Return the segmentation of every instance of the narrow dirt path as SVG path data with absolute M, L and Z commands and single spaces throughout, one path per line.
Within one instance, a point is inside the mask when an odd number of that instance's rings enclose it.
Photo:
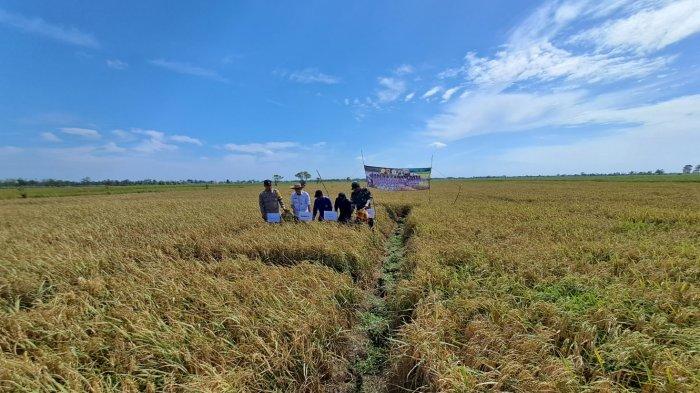
M 386 253 L 381 265 L 378 279 L 370 301 L 370 308 L 362 313 L 360 317 L 361 342 L 361 349 L 354 365 L 354 370 L 356 378 L 355 393 L 385 393 L 392 390 L 388 385 L 389 377 L 387 368 L 389 357 L 390 343 L 399 327 L 392 328 L 392 321 L 396 321 L 396 317 L 387 306 L 387 296 L 391 296 L 394 292 L 400 268 L 404 260 L 405 247 L 404 226 L 406 212 L 400 216 L 394 214 L 396 224 L 393 234 L 386 240 Z

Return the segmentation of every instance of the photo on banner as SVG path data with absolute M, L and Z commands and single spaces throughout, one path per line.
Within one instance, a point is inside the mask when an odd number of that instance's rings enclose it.
M 430 189 L 431 168 L 392 168 L 369 166 L 365 165 L 364 168 L 368 187 L 389 191 L 401 191 L 426 190 Z
M 324 221 L 337 221 L 338 219 L 338 213 L 334 211 L 324 211 L 323 215 L 324 219 Z
M 312 221 L 313 220 L 313 216 L 311 212 L 300 212 L 299 211 L 298 216 L 299 221 L 308 222 Z

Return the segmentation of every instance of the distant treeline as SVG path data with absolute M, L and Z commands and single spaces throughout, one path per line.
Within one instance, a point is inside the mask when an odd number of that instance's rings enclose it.
M 257 183 L 257 180 L 247 180 L 235 181 L 227 180 L 223 181 L 199 180 L 195 179 L 179 180 L 158 180 L 154 179 L 132 180 L 115 180 L 109 179 L 92 181 L 88 178 L 78 181 L 54 179 L 45 179 L 41 180 L 29 179 L 19 179 L 10 179 L 0 180 L 0 187 L 30 187 L 34 186 L 41 187 L 83 186 L 122 186 L 145 185 L 171 185 L 194 184 L 240 184 Z
M 476 176 L 472 177 L 443 177 L 443 179 L 488 179 L 511 178 L 517 179 L 518 178 L 546 178 L 569 177 L 603 177 L 610 176 L 608 177 L 621 176 L 635 176 L 658 175 L 677 175 L 681 173 L 666 173 L 663 169 L 658 169 L 654 171 L 632 171 L 625 173 L 620 172 L 606 173 L 588 173 L 582 172 L 578 174 L 567 174 L 545 175 L 518 175 L 520 176 L 504 175 Z
M 190 179 L 182 180 L 158 180 L 154 179 L 132 180 L 127 179 L 123 180 L 114 180 L 110 179 L 100 180 L 92 180 L 88 177 L 78 181 L 55 179 L 41 179 L 43 180 L 15 178 L 17 179 L 8 179 L 0 180 L 0 187 L 54 187 L 77 186 L 124 186 L 147 185 L 176 185 L 199 184 L 250 184 L 261 183 L 263 180 L 231 180 L 227 179 L 222 181 Z M 361 180 L 348 178 L 346 179 L 322 179 L 325 181 L 340 181 Z
M 219 180 L 221 181 L 192 179 L 180 180 L 158 180 L 154 179 L 132 180 L 127 179 L 123 180 L 114 180 L 110 179 L 100 180 L 93 180 L 87 177 L 77 181 L 54 179 L 41 179 L 43 180 L 17 178 L 0 180 L 0 187 L 51 187 L 74 186 L 123 186 L 146 185 L 175 185 L 198 184 L 252 184 L 259 183 L 263 180 L 252 179 L 248 180 Z M 444 179 L 448 180 L 459 179 L 472 179 L 535 178 L 580 177 L 629 176 L 652 175 L 663 175 L 667 174 L 664 170 L 658 169 L 655 171 L 631 171 L 627 173 L 616 172 L 612 173 L 589 173 L 546 175 L 498 176 L 483 176 L 461 177 L 446 176 L 444 177 L 434 177 L 433 180 Z M 323 181 L 348 181 L 365 180 L 360 178 L 351 178 L 339 178 L 323 179 Z M 309 182 L 319 182 L 317 178 Z

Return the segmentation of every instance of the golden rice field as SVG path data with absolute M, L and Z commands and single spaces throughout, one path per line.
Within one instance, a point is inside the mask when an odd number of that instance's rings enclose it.
M 379 207 L 376 229 L 327 223 L 269 225 L 261 222 L 257 204 L 258 186 L 224 187 L 113 195 L 89 195 L 0 200 L 0 391 L 187 392 L 581 392 L 700 392 L 700 182 L 503 180 L 499 181 L 434 181 L 429 202 L 427 192 L 374 193 Z M 330 183 L 331 195 L 350 190 L 347 183 Z

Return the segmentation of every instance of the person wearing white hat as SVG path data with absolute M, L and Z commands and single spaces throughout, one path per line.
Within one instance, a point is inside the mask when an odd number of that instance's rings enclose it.
M 303 190 L 303 186 L 297 183 L 291 187 L 294 191 L 291 195 L 291 207 L 296 218 L 300 212 L 311 212 L 311 202 L 309 194 Z

